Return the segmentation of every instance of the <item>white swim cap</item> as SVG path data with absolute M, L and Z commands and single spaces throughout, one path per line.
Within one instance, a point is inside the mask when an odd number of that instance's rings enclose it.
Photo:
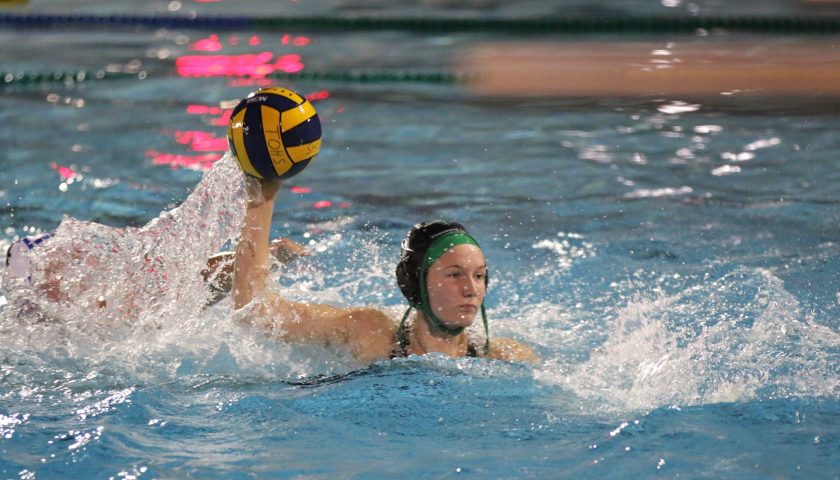
M 7 251 L 5 276 L 8 278 L 28 278 L 30 274 L 29 270 L 30 264 L 30 252 L 47 240 L 53 236 L 47 233 L 43 233 L 35 236 L 25 237 L 11 245 Z

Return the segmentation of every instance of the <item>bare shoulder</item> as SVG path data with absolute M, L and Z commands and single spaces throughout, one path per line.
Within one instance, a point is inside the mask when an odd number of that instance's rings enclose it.
M 373 307 L 357 307 L 344 310 L 352 329 L 358 329 L 369 335 L 380 336 L 387 336 L 392 337 L 396 332 L 396 325 L 389 315 L 381 310 Z
M 339 315 L 339 321 L 344 324 L 343 332 L 344 340 L 358 360 L 366 362 L 372 362 L 389 358 L 393 347 L 397 328 L 393 320 L 385 313 L 379 309 L 363 307 L 346 309 Z
M 512 339 L 503 337 L 493 337 L 490 342 L 490 350 L 486 356 L 489 358 L 508 361 L 514 361 L 535 363 L 539 363 L 539 358 L 535 352 L 528 346 L 522 343 Z
M 275 303 L 274 314 L 274 321 L 283 333 L 282 337 L 288 341 L 313 343 L 325 345 L 343 345 L 360 361 L 367 363 L 389 358 L 392 349 L 397 327 L 391 317 L 381 310 L 371 307 L 339 307 L 322 304 L 308 304 L 285 301 Z

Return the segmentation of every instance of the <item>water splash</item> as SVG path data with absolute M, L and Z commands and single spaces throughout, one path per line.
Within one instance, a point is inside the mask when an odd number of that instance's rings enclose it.
M 583 408 L 608 412 L 646 410 L 673 404 L 686 405 L 801 396 L 836 396 L 840 387 L 836 374 L 840 367 L 836 352 L 840 341 L 838 333 L 820 324 L 800 307 L 798 300 L 784 288 L 783 282 L 768 270 L 739 268 L 716 280 L 686 289 L 675 294 L 640 294 L 616 310 L 612 332 L 604 343 L 592 352 L 587 360 L 572 366 L 551 359 L 535 374 L 538 380 L 568 389 L 578 397 Z
M 113 361 L 132 364 L 159 349 L 161 339 L 200 330 L 202 312 L 209 294 L 200 274 L 208 257 L 237 237 L 245 207 L 245 180 L 232 157 L 226 155 L 209 170 L 186 200 L 178 207 L 163 212 L 145 226 L 138 228 L 117 228 L 68 218 L 60 224 L 51 240 L 33 252 L 29 279 L 14 280 L 5 285 L 8 303 L 0 314 L 0 329 L 3 333 L 5 352 L 29 352 L 45 358 L 55 358 L 57 350 L 69 358 L 97 358 L 103 364 Z
M 244 215 L 247 180 L 229 154 L 211 168 L 181 206 L 164 212 L 142 228 L 116 228 L 72 219 L 64 220 L 48 243 L 33 252 L 31 280 L 7 285 L 8 303 L 0 312 L 0 327 L 4 344 L 0 352 L 0 366 L 10 365 L 10 383 L 25 389 L 84 372 L 96 374 L 103 383 L 113 383 L 115 393 L 138 381 L 158 382 L 197 376 L 286 379 L 348 371 L 359 366 L 340 352 L 324 348 L 286 344 L 244 318 L 249 311 L 233 312 L 229 297 L 207 308 L 211 295 L 200 274 L 207 258 L 227 244 L 235 245 Z M 333 228 L 321 223 L 311 228 L 322 233 L 308 236 L 313 256 L 275 274 L 274 283 L 288 299 L 338 304 L 384 304 L 392 289 L 391 258 L 382 258 L 383 233 L 365 228 L 356 235 L 347 228 L 355 219 L 350 218 Z M 367 266 L 361 271 L 351 266 L 335 268 L 343 264 Z
M 25 390 L 71 373 L 103 371 L 116 392 L 126 388 L 119 379 L 127 374 L 129 386 L 139 379 L 210 374 L 278 378 L 302 377 L 352 369 L 329 352 L 286 345 L 235 321 L 228 300 L 206 309 L 208 293 L 199 275 L 206 258 L 237 237 L 245 206 L 245 179 L 228 155 L 213 167 L 181 206 L 163 213 L 143 228 L 116 229 L 73 219 L 63 222 L 41 256 L 33 260 L 33 282 L 13 285 L 0 317 L 3 346 L 0 367 L 14 365 L 3 378 Z M 716 279 L 670 293 L 650 289 L 642 278 L 630 290 L 639 292 L 619 306 L 582 319 L 574 311 L 573 298 L 511 295 L 491 313 L 493 334 L 517 337 L 541 348 L 546 362 L 533 373 L 539 382 L 559 387 L 584 409 L 608 412 L 651 409 L 670 404 L 691 404 L 789 396 L 837 396 L 838 334 L 815 319 L 769 270 L 740 267 Z M 382 245 L 391 245 L 381 232 L 347 233 L 354 219 L 329 229 L 310 245 L 318 254 L 307 260 L 312 268 L 288 271 L 281 282 L 288 298 L 338 303 L 393 305 L 392 260 Z M 534 272 L 534 283 L 554 285 L 565 280 L 568 270 Z M 61 274 L 61 288 L 55 292 L 50 285 L 56 258 L 71 267 Z M 577 258 L 564 244 L 538 244 L 534 246 Z M 503 293 L 522 279 L 502 277 L 493 287 Z M 595 251 L 585 244 L 582 253 Z M 604 317 L 612 323 L 605 331 Z

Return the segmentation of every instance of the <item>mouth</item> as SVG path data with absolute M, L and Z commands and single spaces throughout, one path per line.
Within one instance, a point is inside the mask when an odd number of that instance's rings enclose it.
M 471 304 L 462 304 L 464 305 L 459 305 L 459 311 L 462 313 L 473 313 L 477 312 L 478 308 L 475 306 Z

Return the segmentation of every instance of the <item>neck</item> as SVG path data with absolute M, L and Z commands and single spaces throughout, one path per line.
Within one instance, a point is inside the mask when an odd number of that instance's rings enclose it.
M 433 352 L 442 353 L 452 357 L 462 357 L 466 355 L 467 351 L 467 338 L 466 331 L 454 336 L 439 332 L 432 328 L 424 314 L 418 311 L 414 315 L 413 320 L 408 333 L 410 353 L 420 355 Z

